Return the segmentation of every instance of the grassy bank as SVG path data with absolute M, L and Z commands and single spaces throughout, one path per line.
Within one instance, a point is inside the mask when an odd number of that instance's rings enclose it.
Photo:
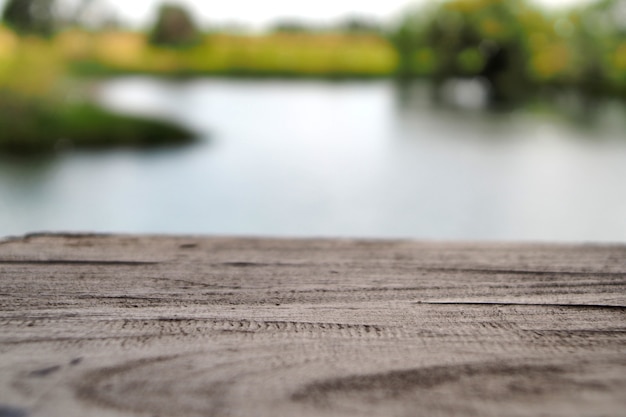
M 67 147 L 82 148 L 145 147 L 189 143 L 193 138 L 192 132 L 168 122 L 143 118 L 113 114 L 90 103 L 84 91 L 67 78 L 69 61 L 55 41 L 32 37 L 19 38 L 7 29 L 0 27 L 0 153 L 35 153 L 50 152 Z M 68 97 L 68 92 L 72 92 L 78 97 Z
M 101 109 L 91 104 L 65 104 L 61 105 L 0 93 L 0 152 L 11 153 L 34 153 L 51 152 L 68 148 L 91 149 L 99 149 L 115 147 L 149 147 L 189 143 L 193 137 L 191 132 L 167 122 L 114 114 Z
M 77 75 L 101 75 L 137 73 L 168 76 L 199 75 L 274 77 L 365 78 L 390 76 L 394 73 L 397 62 L 397 55 L 392 45 L 381 37 L 372 35 L 324 34 L 282 34 L 248 35 L 217 34 L 204 36 L 203 41 L 191 47 L 183 48 L 164 48 L 150 45 L 145 34 L 134 32 L 111 32 L 104 34 L 92 34 L 72 29 L 60 35 L 53 41 Z

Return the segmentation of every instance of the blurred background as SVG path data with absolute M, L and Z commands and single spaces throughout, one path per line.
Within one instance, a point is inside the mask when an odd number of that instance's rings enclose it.
M 543 0 L 358 1 L 352 0 L 297 2 L 283 0 L 211 2 L 192 0 L 163 3 L 155 0 L 0 0 L 0 237 L 38 231 L 62 231 L 282 236 L 405 237 L 418 239 L 583 242 L 626 242 L 626 0 L 575 1 Z

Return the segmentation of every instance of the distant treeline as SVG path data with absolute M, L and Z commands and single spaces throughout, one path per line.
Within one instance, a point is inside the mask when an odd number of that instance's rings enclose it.
M 265 34 L 247 34 L 215 29 L 203 30 L 189 10 L 178 4 L 162 4 L 150 28 L 144 32 L 125 30 L 119 27 L 114 11 L 104 8 L 99 0 L 80 0 L 74 9 L 60 13 L 55 0 L 9 0 L 2 15 L 7 29 L 0 33 L 0 60 L 4 44 L 5 51 L 26 35 L 35 34 L 46 36 L 57 57 L 66 62 L 75 73 L 87 74 L 148 73 L 167 75 L 199 75 L 214 74 L 238 76 L 396 77 L 400 79 L 429 78 L 438 86 L 450 79 L 480 77 L 488 88 L 492 100 L 516 100 L 540 92 L 573 88 L 587 95 L 613 95 L 626 97 L 626 0 L 602 0 L 589 5 L 558 12 L 546 12 L 524 0 L 450 0 L 416 8 L 397 21 L 384 24 L 354 17 L 331 26 L 314 27 L 303 22 L 288 20 L 277 21 Z

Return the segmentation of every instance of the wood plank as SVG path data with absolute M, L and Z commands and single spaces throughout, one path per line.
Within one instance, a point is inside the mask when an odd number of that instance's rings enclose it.
M 41 234 L 2 241 L 0 252 L 0 417 L 121 416 L 528 416 L 626 416 L 626 245 L 562 245 L 416 242 L 336 239 L 274 239 Z

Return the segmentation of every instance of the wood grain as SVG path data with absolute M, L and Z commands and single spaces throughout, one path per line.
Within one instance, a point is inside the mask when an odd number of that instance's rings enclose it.
M 626 416 L 626 246 L 617 245 L 549 245 L 305 239 L 271 239 L 40 234 L 0 241 L 0 417 L 155 416 Z

